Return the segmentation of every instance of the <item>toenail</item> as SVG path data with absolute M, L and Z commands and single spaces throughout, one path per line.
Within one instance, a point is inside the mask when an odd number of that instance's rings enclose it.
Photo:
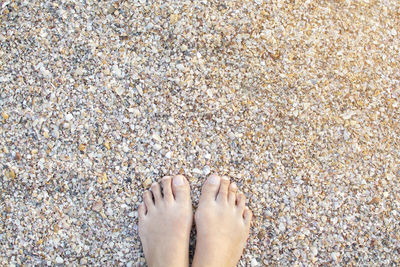
M 230 179 L 226 176 L 223 176 L 222 179 L 224 180 L 228 180 Z
M 180 186 L 184 185 L 183 177 L 180 175 L 176 176 L 173 178 L 173 184 L 176 186 Z
M 231 189 L 233 189 L 233 190 L 237 188 L 237 185 L 234 183 L 231 184 Z
M 215 175 L 211 175 L 209 179 L 209 181 L 211 184 L 215 184 L 215 185 L 219 184 L 220 180 L 219 176 Z

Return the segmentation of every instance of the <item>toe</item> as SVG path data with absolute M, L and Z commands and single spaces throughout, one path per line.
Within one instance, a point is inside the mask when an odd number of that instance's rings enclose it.
M 234 182 L 230 184 L 229 189 L 228 197 L 228 201 L 231 205 L 235 205 L 236 201 L 236 193 L 238 189 L 237 185 Z
M 156 182 L 151 185 L 151 190 L 154 197 L 155 204 L 157 205 L 158 204 L 162 201 L 162 198 L 161 191 L 159 183 Z
M 171 184 L 172 177 L 170 176 L 164 176 L 162 180 L 163 193 L 164 199 L 168 201 L 172 201 L 174 199 L 172 191 Z
M 221 179 L 218 175 L 214 174 L 213 174 L 209 176 L 202 188 L 201 197 L 200 196 L 200 201 L 204 200 L 208 201 L 211 200 L 215 200 L 217 195 L 220 184 Z
M 154 203 L 152 198 L 152 194 L 151 191 L 148 190 L 144 192 L 143 197 L 144 203 L 146 206 L 147 211 L 149 211 L 153 209 L 154 207 Z
M 142 220 L 146 214 L 146 207 L 144 203 L 141 203 L 138 208 L 139 220 Z
M 174 196 L 177 201 L 184 201 L 189 199 L 190 197 L 190 187 L 188 182 L 186 178 L 182 175 L 177 175 L 173 177 L 172 186 L 172 191 Z
M 243 217 L 246 225 L 249 226 L 250 226 L 251 221 L 252 217 L 252 211 L 247 207 L 246 206 L 243 213 Z
M 217 197 L 217 200 L 221 202 L 227 202 L 228 194 L 228 190 L 230 183 L 229 178 L 227 176 L 223 176 L 221 180 L 219 189 Z
M 240 213 L 243 213 L 245 207 L 245 203 L 246 199 L 244 194 L 241 192 L 240 191 L 237 195 L 237 197 L 236 204 L 238 209 Z

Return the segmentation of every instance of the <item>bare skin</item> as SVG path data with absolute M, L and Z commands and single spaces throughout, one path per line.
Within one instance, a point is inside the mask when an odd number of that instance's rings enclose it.
M 188 182 L 183 175 L 178 175 L 173 177 L 167 176 L 162 179 L 163 194 L 161 194 L 161 189 L 158 183 L 152 184 L 151 191 L 146 191 L 143 196 L 144 203 L 140 204 L 138 211 L 139 217 L 139 234 L 142 244 L 146 260 L 149 267 L 166 267 L 170 266 L 177 267 L 185 267 L 189 266 L 189 239 L 193 218 L 193 214 L 190 193 L 190 187 Z
M 238 193 L 236 184 L 230 182 L 228 177 L 220 177 L 216 175 L 211 175 L 204 184 L 202 191 L 198 208 L 195 214 L 195 219 L 197 234 L 197 240 L 195 253 L 192 266 L 197 267 L 207 266 L 208 267 L 231 267 L 236 266 L 243 252 L 249 234 L 249 230 L 252 216 L 252 212 L 245 205 L 245 197 L 243 193 Z
M 230 183 L 229 178 L 211 175 L 204 184 L 198 208 L 195 215 L 197 234 L 197 240 L 195 253 L 192 266 L 197 267 L 205 266 L 210 267 L 232 267 L 237 265 L 247 241 L 252 215 L 251 211 L 245 206 L 245 197 L 243 193 L 238 193 L 236 184 Z M 193 217 L 189 184 L 185 177 L 180 175 L 172 177 L 168 176 L 162 179 L 163 191 L 162 197 L 159 183 L 154 183 L 151 187 L 151 191 L 146 191 L 143 196 L 144 203 L 139 206 L 139 232 L 147 264 L 151 267 L 164 266 L 184 267 L 189 266 L 188 253 L 190 231 Z

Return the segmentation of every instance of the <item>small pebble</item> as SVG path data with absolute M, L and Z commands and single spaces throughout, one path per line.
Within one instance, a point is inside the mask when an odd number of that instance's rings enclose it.
M 311 251 L 314 256 L 316 256 L 318 253 L 318 249 L 315 247 L 311 247 Z
M 2 116 L 4 120 L 6 120 L 10 117 L 9 116 L 6 112 L 2 112 Z
M 338 253 L 337 252 L 333 252 L 332 251 L 331 256 L 334 261 L 337 261 L 338 259 Z
M 211 170 L 209 166 L 207 165 L 205 166 L 204 166 L 203 170 L 203 174 L 206 175 L 210 174 Z
M 56 258 L 56 263 L 59 264 L 63 264 L 64 263 L 64 259 L 62 257 L 58 256 Z
M 253 258 L 251 261 L 251 265 L 252 267 L 256 267 L 259 266 L 259 262 L 255 259 Z
M 196 168 L 195 168 L 191 171 L 194 173 L 198 174 L 202 174 L 203 173 L 200 169 Z
M 80 144 L 78 147 L 79 150 L 83 152 L 84 150 L 85 152 L 86 146 L 85 144 L 84 144 Z
M 120 96 L 124 94 L 125 90 L 125 89 L 119 86 L 118 85 L 115 89 L 116 94 Z
M 148 188 L 150 187 L 153 182 L 151 178 L 146 178 L 148 179 L 145 179 L 143 183 L 143 187 L 147 189 Z
M 279 230 L 281 233 L 285 231 L 286 229 L 286 228 L 285 224 L 281 222 L 279 225 Z
M 111 207 L 108 207 L 105 213 L 107 216 L 113 216 L 113 211 Z
M 73 115 L 69 113 L 65 116 L 66 121 L 70 121 L 74 119 Z
M 79 76 L 83 75 L 84 73 L 84 69 L 80 67 L 79 67 L 75 70 L 75 74 Z
M 162 146 L 161 145 L 157 143 L 158 144 L 153 144 L 154 149 L 158 151 L 159 150 L 161 150 Z
M 153 132 L 152 137 L 153 139 L 159 142 L 163 141 L 162 140 L 161 138 L 158 134 L 154 133 Z
M 98 212 L 102 210 L 103 206 L 103 202 L 100 200 L 96 201 L 95 201 L 92 206 L 92 210 Z
M 122 78 L 123 76 L 122 72 L 118 66 L 116 65 L 114 65 L 112 69 L 112 73 L 119 78 Z

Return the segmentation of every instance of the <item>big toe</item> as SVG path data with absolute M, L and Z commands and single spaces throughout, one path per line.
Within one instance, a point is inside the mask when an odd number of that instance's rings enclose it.
M 177 175 L 173 177 L 172 186 L 173 195 L 177 201 L 184 201 L 190 198 L 190 187 L 189 183 L 186 178 L 182 175 Z
M 211 175 L 210 175 L 204 184 L 202 188 L 201 196 L 201 200 L 216 200 L 221 181 L 221 179 L 218 175 L 214 174 L 213 174 Z

